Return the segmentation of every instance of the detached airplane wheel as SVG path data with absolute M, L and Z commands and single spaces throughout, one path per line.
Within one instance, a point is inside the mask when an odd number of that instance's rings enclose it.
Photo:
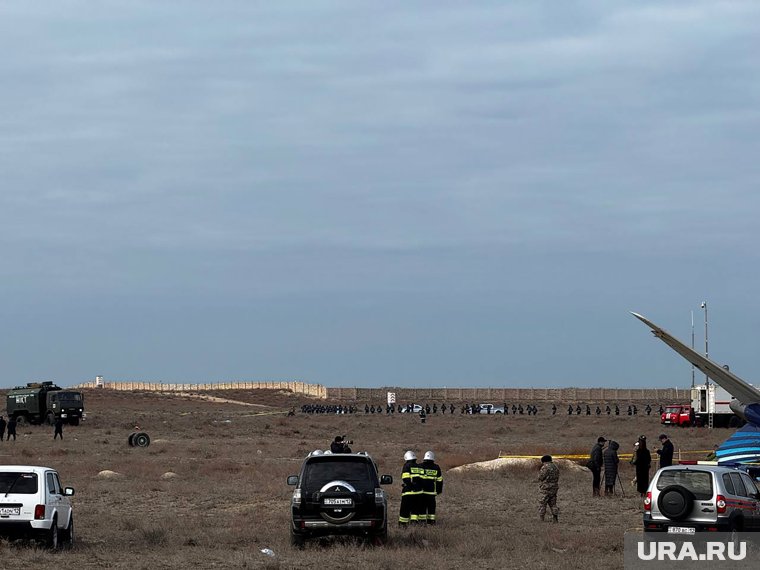
M 133 438 L 133 442 L 134 446 L 139 447 L 148 447 L 150 444 L 150 438 L 147 433 L 141 432 L 137 432 Z

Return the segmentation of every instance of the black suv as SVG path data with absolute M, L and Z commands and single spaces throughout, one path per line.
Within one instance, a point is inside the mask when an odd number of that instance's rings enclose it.
M 296 486 L 291 501 L 292 520 L 291 525 L 291 543 L 296 546 L 302 546 L 307 538 L 330 535 L 354 535 L 367 538 L 375 543 L 384 543 L 387 538 L 387 495 L 380 485 L 393 483 L 390 475 L 379 477 L 376 464 L 366 452 L 333 454 L 329 452 L 314 451 L 306 458 L 298 475 L 288 476 L 287 483 Z

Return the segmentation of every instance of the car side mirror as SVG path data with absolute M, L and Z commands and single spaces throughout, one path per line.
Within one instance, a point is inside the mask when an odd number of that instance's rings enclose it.
M 72 496 L 76 493 L 75 492 L 74 488 L 70 487 L 66 487 L 64 490 L 64 495 L 67 496 Z
M 380 481 L 381 485 L 392 484 L 393 480 L 392 476 L 388 475 L 382 475 L 380 479 Z
M 290 485 L 297 485 L 299 481 L 299 477 L 296 475 L 292 475 L 287 477 L 287 484 Z

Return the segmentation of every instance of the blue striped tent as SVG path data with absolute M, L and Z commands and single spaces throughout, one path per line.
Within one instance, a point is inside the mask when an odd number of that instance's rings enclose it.
M 751 424 L 747 424 L 721 444 L 716 452 L 716 456 L 719 464 L 742 463 L 760 463 L 760 427 Z

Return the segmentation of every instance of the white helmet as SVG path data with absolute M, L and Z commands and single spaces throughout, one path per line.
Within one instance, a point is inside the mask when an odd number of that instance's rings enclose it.
M 436 461 L 435 460 L 435 456 L 434 452 L 429 450 L 430 451 L 426 451 L 424 455 L 424 460 Z
M 404 459 L 405 461 L 416 460 L 417 458 L 416 453 L 410 450 L 405 452 Z

